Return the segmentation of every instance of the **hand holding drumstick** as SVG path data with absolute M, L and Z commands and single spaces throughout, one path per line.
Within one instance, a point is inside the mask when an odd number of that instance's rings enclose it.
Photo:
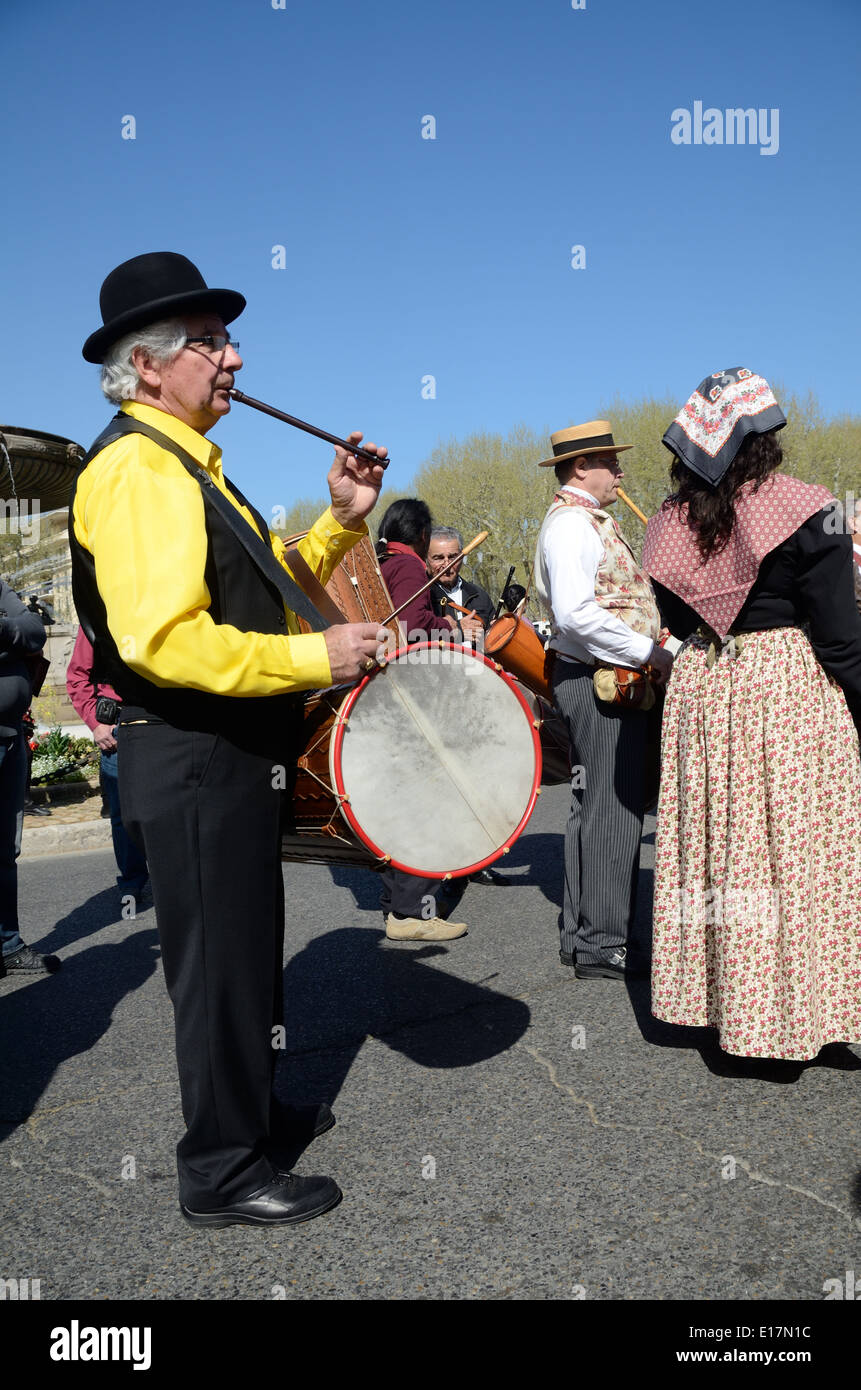
M 484 631 L 484 625 L 475 610 L 466 610 L 449 599 L 446 606 L 457 609 L 459 613 L 463 615 L 459 619 L 455 619 L 446 614 L 446 618 L 454 633 L 459 625 L 464 637 L 474 640 Z

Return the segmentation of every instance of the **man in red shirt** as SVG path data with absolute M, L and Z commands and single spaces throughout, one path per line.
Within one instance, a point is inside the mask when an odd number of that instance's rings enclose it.
M 131 906 L 132 911 L 123 915 L 134 916 L 149 891 L 146 859 L 122 825 L 117 764 L 117 745 L 115 724 L 121 702 L 113 687 L 96 679 L 93 669 L 94 658 L 93 647 L 80 627 L 67 674 L 67 692 L 76 711 L 93 733 L 93 738 L 100 751 L 100 768 L 103 788 L 110 810 L 113 845 L 118 871 L 117 886 L 124 899 L 124 906 Z M 112 716 L 108 719 L 100 719 L 99 714 Z

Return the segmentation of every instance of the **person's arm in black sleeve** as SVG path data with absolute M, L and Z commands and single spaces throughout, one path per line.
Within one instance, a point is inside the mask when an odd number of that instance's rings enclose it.
M 668 628 L 674 637 L 683 641 L 697 629 L 702 621 L 698 614 L 674 593 L 656 580 L 651 580 L 661 616 L 662 625 Z
M 474 611 L 486 629 L 494 619 L 495 607 L 488 593 L 480 586 L 469 583 L 464 585 L 464 605 L 470 611 Z
M 811 645 L 823 667 L 842 687 L 857 727 L 861 730 L 861 619 L 855 604 L 851 537 L 847 534 L 828 534 L 825 523 L 832 514 L 827 507 L 807 521 L 796 534 L 798 556 L 797 587 L 801 612 L 809 623 Z
M 27 608 L 15 592 L 4 580 L 0 579 L 0 654 L 17 658 L 22 658 L 30 654 L 39 652 L 45 645 L 47 634 L 41 617 Z

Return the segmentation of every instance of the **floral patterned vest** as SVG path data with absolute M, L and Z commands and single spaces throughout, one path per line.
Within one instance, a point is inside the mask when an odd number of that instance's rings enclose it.
M 581 506 L 596 533 L 605 549 L 595 577 L 595 597 L 598 604 L 623 621 L 637 633 L 657 640 L 660 630 L 660 615 L 649 578 L 637 562 L 630 546 L 614 518 L 606 511 L 583 500 L 569 492 L 562 491 L 557 493 L 545 517 L 538 543 L 535 573 L 535 590 L 544 607 L 550 610 L 550 601 L 543 557 L 543 541 L 549 521 L 563 506 Z

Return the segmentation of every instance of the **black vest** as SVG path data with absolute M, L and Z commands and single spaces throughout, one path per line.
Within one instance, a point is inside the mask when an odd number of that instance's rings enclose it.
M 113 685 L 123 702 L 122 720 L 147 719 L 165 722 L 179 729 L 218 732 L 240 747 L 279 759 L 288 755 L 302 720 L 302 695 L 293 694 L 263 697 L 232 697 L 184 687 L 160 687 L 127 666 L 108 628 L 105 606 L 98 588 L 94 557 L 75 537 L 73 512 L 77 480 L 70 500 L 69 521 L 73 596 L 81 626 L 94 647 L 96 678 Z M 201 488 L 208 545 L 204 577 L 211 597 L 209 613 L 216 624 L 226 624 L 247 632 L 287 634 L 284 602 L 274 585 L 262 575 Z M 120 412 L 97 438 L 81 465 L 81 472 L 100 451 L 127 433 L 144 433 L 132 417 Z M 267 525 L 234 485 L 225 479 L 232 494 L 249 509 L 264 538 L 268 537 Z M 151 536 L 151 545 L 159 545 L 158 534 Z

